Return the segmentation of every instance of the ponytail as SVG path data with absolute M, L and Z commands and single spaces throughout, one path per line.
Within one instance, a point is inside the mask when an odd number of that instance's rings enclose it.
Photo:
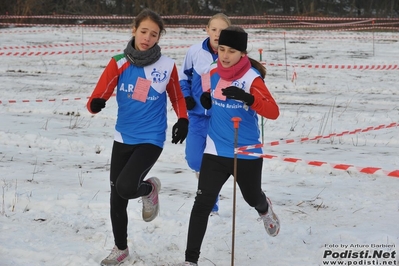
M 252 67 L 253 67 L 258 70 L 263 80 L 266 76 L 266 70 L 265 66 L 258 61 L 249 57 L 248 57 L 250 61 Z

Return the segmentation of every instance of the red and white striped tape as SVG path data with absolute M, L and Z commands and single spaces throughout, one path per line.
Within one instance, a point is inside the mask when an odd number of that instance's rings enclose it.
M 131 24 L 48 24 L 28 23 L 0 23 L 0 26 L 22 27 L 58 27 L 62 28 L 69 27 L 90 28 L 122 28 L 129 29 L 131 28 Z
M 82 28 L 78 26 L 80 25 L 75 25 L 72 27 L 59 27 L 53 26 L 52 24 L 45 27 L 47 28 L 39 29 L 35 28 L 27 29 L 18 28 L 10 30 L 9 29 L 1 31 L 2 34 L 12 34 L 31 33 L 52 32 L 56 32 L 60 31 L 65 32 L 66 30 L 75 31 L 80 30 L 81 32 Z M 126 32 L 131 31 L 131 29 L 126 27 L 120 28 L 110 28 L 98 27 L 92 26 L 94 27 L 86 27 L 85 26 L 84 31 L 106 31 L 108 32 L 112 30 L 113 31 L 119 31 Z M 15 24 L 9 23 L 9 27 L 10 26 Z M 0 25 L 2 25 L 1 22 Z
M 0 52 L 0 56 L 37 56 L 52 55 L 79 54 L 87 54 L 108 53 L 119 53 L 123 51 L 123 49 L 100 49 L 98 50 L 88 50 L 62 51 L 28 51 L 4 52 Z
M 117 41 L 98 42 L 82 43 L 70 43 L 50 44 L 37 45 L 15 46 L 10 46 L 0 47 L 0 50 L 9 50 L 28 49 L 41 49 L 46 48 L 73 47 L 100 45 L 104 45 L 120 43 L 125 43 L 128 41 L 126 40 L 119 40 Z
M 359 70 L 397 70 L 399 69 L 399 65 L 398 64 L 378 65 L 343 65 L 321 64 L 301 64 L 303 65 L 295 64 L 290 64 L 272 63 L 268 63 L 262 62 L 262 64 L 275 67 L 286 67 L 286 66 L 299 68 L 320 69 L 338 69 Z
M 360 167 L 349 164 L 337 164 L 329 163 L 321 161 L 310 161 L 297 158 L 287 157 L 281 157 L 274 155 L 266 154 L 262 154 L 244 151 L 237 149 L 236 148 L 235 153 L 264 158 L 267 159 L 279 159 L 285 162 L 297 163 L 302 162 L 308 165 L 313 166 L 317 166 L 319 167 L 325 165 L 329 166 L 334 169 L 348 171 L 354 169 L 361 173 L 370 174 L 374 174 L 379 171 L 385 174 L 386 176 L 399 178 L 399 170 L 388 171 L 378 167 Z
M 377 65 L 343 65 L 321 64 L 292 64 L 270 63 L 260 62 L 264 65 L 275 67 L 287 67 L 315 69 L 324 69 L 347 70 L 399 70 L 399 64 Z M 111 53 L 119 53 L 123 51 L 123 49 L 93 49 L 89 50 L 83 50 L 61 51 L 5 51 L 7 52 L 0 51 L 0 56 L 44 56 L 61 55 L 65 55 L 72 54 L 70 55 L 81 54 L 88 54 Z M 172 46 L 162 47 L 162 49 L 181 49 L 191 47 L 188 45 L 186 46 Z
M 265 15 L 261 16 L 232 16 L 228 17 L 231 19 L 256 20 L 284 20 L 307 21 L 364 21 L 364 18 L 344 17 L 321 17 L 299 16 L 292 16 L 270 15 Z M 66 15 L 55 14 L 51 15 L 36 15 L 30 16 L 8 15 L 0 15 L 0 19 L 80 19 L 78 20 L 87 19 L 97 19 L 101 20 L 105 19 L 114 20 L 127 19 L 132 20 L 136 17 L 132 16 L 102 16 L 80 15 Z M 161 17 L 164 19 L 208 19 L 212 16 L 186 15 L 169 15 Z M 399 21 L 399 18 L 368 18 L 367 21 Z
M 77 54 L 88 54 L 109 53 L 119 53 L 123 52 L 123 49 L 93 49 L 89 50 L 83 50 L 61 51 L 54 51 L 56 50 L 50 51 L 5 51 L 7 52 L 0 51 L 0 56 L 33 56 L 56 55 Z M 184 45 L 180 46 L 169 46 L 161 47 L 162 50 L 171 49 L 181 49 L 191 47 L 188 45 L 184 46 Z
M 375 65 L 342 65 L 320 64 L 292 64 L 270 63 L 260 62 L 264 65 L 275 67 L 287 67 L 301 68 L 316 69 L 355 70 L 399 70 L 399 64 Z M 123 49 L 93 49 L 89 50 L 83 50 L 61 51 L 3 51 L 0 50 L 0 56 L 42 56 L 61 55 L 65 55 L 69 54 L 73 55 L 78 54 L 88 54 L 111 53 L 122 53 Z M 188 45 L 184 46 L 172 46 L 160 47 L 164 50 L 169 49 L 181 49 L 191 47 Z
M 373 34 L 365 35 L 350 31 L 345 33 L 345 36 L 339 35 L 341 36 L 333 35 L 319 35 L 319 34 L 335 32 L 336 31 L 327 30 L 307 31 L 305 32 L 301 30 L 292 30 L 288 31 L 278 30 L 273 31 L 252 33 L 248 33 L 264 41 L 266 39 L 270 39 L 270 36 L 273 36 L 273 39 L 284 39 L 282 38 L 289 39 L 340 39 L 338 40 L 345 39 L 380 39 L 387 40 L 385 39 L 394 40 L 398 40 L 398 33 L 393 32 L 389 34 L 382 32 L 376 32 L 372 35 Z
M 397 40 L 398 36 L 392 32 L 392 36 L 382 35 L 378 35 L 378 31 L 372 36 L 366 36 L 362 35 L 360 36 L 356 33 L 351 32 L 355 29 L 348 29 L 347 36 L 326 36 L 304 35 L 304 32 L 300 30 L 298 31 L 280 31 L 260 33 L 248 33 L 254 35 L 258 37 L 265 37 L 260 40 L 255 40 L 251 39 L 250 42 L 255 42 L 264 41 L 264 39 L 271 40 L 270 36 L 276 36 L 271 39 L 284 39 L 282 38 L 291 39 L 335 39 L 339 40 L 350 39 L 372 39 L 393 40 Z M 2 34 L 23 34 L 28 33 L 49 32 L 61 30 L 65 32 L 65 28 L 59 28 L 47 25 L 52 28 L 46 29 L 21 29 L 2 31 Z M 192 35 L 188 36 L 163 36 L 162 39 L 174 39 L 178 38 L 185 39 L 204 38 L 204 35 L 199 35 L 195 36 Z M 86 27 L 85 30 L 91 30 L 95 31 L 104 30 L 103 27 Z M 111 29 L 106 29 L 107 31 L 114 30 L 119 30 L 128 31 L 128 28 L 113 28 Z M 317 33 L 322 32 L 336 32 L 342 30 L 318 30 Z M 78 25 L 74 25 L 74 27 L 70 27 L 69 30 L 76 30 L 80 27 Z M 317 31 L 313 31 L 307 33 L 311 34 Z M 359 28 L 360 30 L 365 28 Z
M 11 104 L 21 102 L 21 103 L 38 102 L 49 102 L 62 101 L 79 100 L 86 99 L 90 97 L 84 98 L 77 97 L 75 98 L 67 98 L 55 99 L 55 98 L 43 100 L 44 99 L 27 100 L 28 99 L 18 100 L 11 100 L 1 101 L 0 99 L 0 104 L 6 103 L 10 103 Z
M 39 49 L 73 47 L 90 46 L 105 45 L 121 43 L 126 43 L 128 40 L 119 40 L 115 41 L 98 42 L 76 43 L 66 43 L 52 44 L 30 45 L 12 46 L 8 46 L 0 47 L 0 50 L 8 50 Z M 352 38 L 348 36 L 343 37 L 341 36 L 296 36 L 292 38 L 299 39 L 347 39 Z M 178 36 L 163 37 L 163 39 L 202 39 L 205 37 L 201 35 L 195 36 L 188 36 L 184 37 Z M 378 36 L 374 39 L 382 39 L 386 40 L 391 39 L 397 39 L 397 36 Z M 181 45 L 179 46 L 169 46 L 163 47 L 163 49 L 186 48 L 190 45 Z M 258 39 L 253 39 L 248 42 L 256 43 L 260 41 L 264 41 L 266 38 L 259 38 L 263 35 L 257 34 Z M 364 37 L 358 39 L 372 38 L 370 37 Z M 358 38 L 355 36 L 351 36 L 355 38 Z M 274 39 L 279 39 L 278 37 Z
M 353 27 L 348 28 L 348 27 L 336 29 L 322 30 L 325 27 L 319 26 L 312 26 L 306 25 L 290 26 L 278 24 L 245 24 L 241 25 L 237 25 L 245 29 L 263 29 L 267 28 L 272 29 L 278 29 L 285 28 L 296 29 L 298 30 L 315 28 L 317 31 L 334 32 L 366 31 L 372 31 L 376 30 L 397 32 L 399 30 L 399 26 L 397 27 L 379 26 L 357 27 L 353 28 Z M 88 25 L 80 26 L 72 24 L 70 25 L 61 24 L 57 25 L 51 24 L 40 24 L 8 23 L 0 23 L 0 26 L 11 27 L 9 26 L 16 27 L 63 27 L 63 28 L 67 27 L 71 28 L 76 27 L 84 27 L 85 29 L 96 30 L 119 31 L 129 31 L 131 24 L 107 25 Z M 192 24 L 173 24 L 175 25 L 170 24 L 165 26 L 168 28 L 174 28 L 197 29 L 202 29 L 206 27 L 205 23 L 196 25 Z M 6 31 L 3 33 L 11 33 L 16 31 Z
M 279 25 L 284 26 L 302 26 L 323 27 L 344 27 L 361 25 L 362 26 L 369 25 L 372 20 L 368 20 L 366 21 L 351 22 L 337 23 L 328 23 L 330 24 L 325 23 L 319 24 L 321 23 L 301 22 L 296 22 L 282 23 L 276 24 L 278 23 L 269 24 L 273 26 Z M 370 25 L 372 26 L 395 26 L 399 25 L 399 22 L 389 22 L 381 23 L 383 22 L 379 23 L 374 23 Z
M 330 30 L 333 31 L 358 30 L 372 30 L 377 29 L 398 31 L 399 26 L 395 27 L 392 26 L 390 27 L 386 24 L 379 23 L 365 27 L 358 27 L 354 28 L 352 27 L 360 25 L 367 26 L 363 24 L 358 24 L 348 25 L 341 27 L 336 24 L 326 24 L 322 23 L 318 24 L 310 24 L 304 25 L 300 23 L 280 23 L 276 24 L 270 23 L 268 24 L 236 24 L 236 25 L 246 29 L 251 28 L 251 29 L 266 28 L 292 28 L 296 29 L 305 28 L 313 28 L 317 29 L 328 28 L 335 28 L 339 27 L 341 29 Z M 131 28 L 131 24 L 106 24 L 102 25 L 98 24 L 83 24 L 79 25 L 73 24 L 47 24 L 25 23 L 0 23 L 0 26 L 10 27 L 8 26 L 17 27 L 50 27 L 48 26 L 56 27 L 73 27 L 94 28 L 92 27 L 101 28 L 119 28 L 126 29 Z M 168 28 L 205 28 L 206 24 L 169 24 L 165 26 Z M 399 23 L 394 23 L 393 25 L 399 24 Z
M 241 154 L 263 158 L 268 159 L 279 159 L 285 162 L 289 162 L 293 163 L 302 162 L 308 165 L 315 166 L 320 166 L 327 165 L 334 169 L 343 170 L 347 171 L 353 168 L 361 173 L 370 174 L 374 174 L 378 171 L 382 172 L 386 175 L 390 177 L 399 177 L 399 170 L 388 171 L 381 168 L 375 167 L 360 167 L 349 164 L 337 164 L 329 163 L 321 161 L 310 161 L 297 158 L 287 157 L 280 157 L 276 155 L 264 154 L 249 152 L 246 150 L 257 148 L 261 148 L 267 145 L 274 146 L 284 144 L 288 144 L 296 142 L 300 142 L 311 141 L 329 138 L 342 136 L 348 134 L 354 134 L 368 132 L 374 130 L 378 130 L 386 128 L 391 128 L 399 126 L 399 124 L 395 122 L 385 125 L 381 125 L 373 127 L 369 127 L 361 129 L 357 129 L 350 131 L 344 131 L 340 133 L 333 133 L 326 135 L 321 135 L 310 138 L 291 139 L 283 141 L 273 141 L 266 144 L 261 144 L 244 146 L 236 148 L 235 151 L 236 154 Z
M 64 101 L 62 102 L 68 101 L 72 101 L 85 100 L 90 98 L 88 95 L 87 97 L 83 97 L 65 98 L 58 99 L 54 98 L 48 99 L 40 99 L 30 100 L 26 99 L 18 100 L 9 100 L 1 101 L 0 99 L 0 104 L 7 103 L 13 104 L 18 103 L 29 103 L 34 102 L 36 103 L 49 102 Z M 114 93 L 110 96 L 116 96 L 116 94 Z
M 399 126 L 399 123 L 394 122 L 386 125 L 382 124 L 377 126 L 371 126 L 364 128 L 360 128 L 349 131 L 350 130 L 343 131 L 339 133 L 333 133 L 326 135 L 318 135 L 310 138 L 308 137 L 301 138 L 295 139 L 289 139 L 281 141 L 280 140 L 274 141 L 269 142 L 264 144 L 260 144 L 254 145 L 244 146 L 237 148 L 237 150 L 242 151 L 250 149 L 259 148 L 261 148 L 265 146 L 275 146 L 285 144 L 297 143 L 301 143 L 311 141 L 315 141 L 323 139 L 328 139 L 334 137 L 340 137 L 346 135 L 350 135 L 372 131 L 383 129 L 387 129 L 397 127 Z

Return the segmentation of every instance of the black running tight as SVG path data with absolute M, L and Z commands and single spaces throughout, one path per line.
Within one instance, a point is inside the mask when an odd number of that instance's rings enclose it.
M 162 148 L 151 144 L 128 145 L 114 141 L 111 158 L 110 175 L 111 194 L 110 197 L 110 211 L 112 227 L 116 246 L 120 249 L 127 249 L 127 229 L 128 221 L 127 212 L 128 200 L 137 198 L 142 196 L 147 195 L 151 192 L 152 188 L 151 184 L 143 180 L 146 176 L 157 160 L 162 152 Z
M 189 224 L 186 253 L 186 261 L 197 263 L 200 254 L 200 250 L 207 226 L 209 215 L 217 197 L 223 185 L 234 172 L 234 159 L 207 154 L 204 154 L 201 167 L 197 193 L 191 213 Z M 265 213 L 268 209 L 268 204 L 264 193 L 261 187 L 262 172 L 263 158 L 249 160 L 241 159 L 237 159 L 237 183 L 246 202 L 260 213 Z

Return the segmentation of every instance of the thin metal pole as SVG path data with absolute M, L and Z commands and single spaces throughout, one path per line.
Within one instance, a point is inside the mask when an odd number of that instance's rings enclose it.
M 262 145 L 264 142 L 264 118 L 265 117 L 261 116 L 261 129 L 262 141 Z M 259 61 L 262 62 L 262 57 L 263 49 L 258 49 L 259 53 Z
M 235 243 L 235 226 L 236 206 L 236 190 L 237 170 L 237 154 L 236 152 L 238 140 L 238 133 L 239 123 L 242 119 L 238 117 L 234 117 L 230 120 L 232 120 L 234 124 L 235 133 L 234 142 L 234 170 L 233 177 L 234 175 L 233 194 L 233 205 L 232 226 L 232 245 L 231 262 L 231 266 L 234 266 Z
M 287 59 L 287 55 L 286 40 L 286 32 L 284 32 L 284 44 L 285 58 L 286 74 L 286 80 L 288 80 L 288 70 Z
M 82 40 L 82 59 L 84 62 L 84 36 L 83 25 L 81 25 Z
M 373 42 L 373 56 L 375 56 L 375 33 L 374 20 L 372 20 L 372 32 L 373 38 L 372 36 Z

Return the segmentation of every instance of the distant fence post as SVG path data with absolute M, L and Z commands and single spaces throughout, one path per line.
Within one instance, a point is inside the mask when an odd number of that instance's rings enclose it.
M 284 30 L 284 42 L 285 58 L 285 62 L 286 76 L 286 80 L 288 80 L 288 76 L 287 61 L 287 56 L 286 41 L 286 33 Z
M 375 26 L 374 28 L 375 24 L 375 20 L 372 20 L 372 27 L 373 43 L 373 58 L 375 55 Z

